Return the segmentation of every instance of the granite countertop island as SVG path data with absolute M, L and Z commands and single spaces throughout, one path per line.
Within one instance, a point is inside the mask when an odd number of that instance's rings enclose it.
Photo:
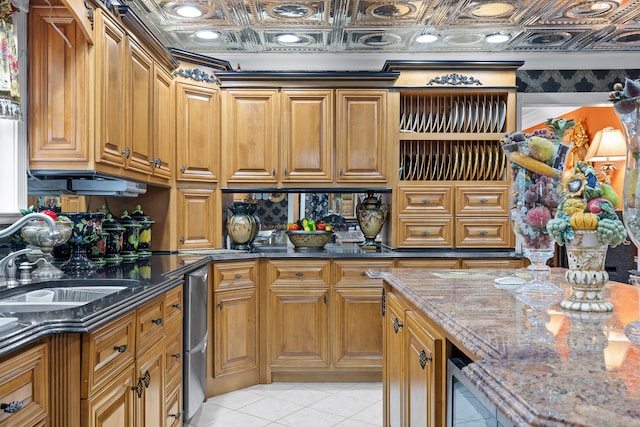
M 464 375 L 483 392 L 517 426 L 640 426 L 640 346 L 630 341 L 624 334 L 625 325 L 640 318 L 640 288 L 609 281 L 604 290 L 605 299 L 614 304 L 614 311 L 607 313 L 585 313 L 562 309 L 558 303 L 550 307 L 534 308 L 524 303 L 511 288 L 495 284 L 496 277 L 516 275 L 528 278 L 526 271 L 448 270 L 391 269 L 380 272 L 370 271 L 370 276 L 381 277 L 443 330 L 449 340 L 475 361 L 463 369 Z M 569 289 L 562 269 L 553 269 L 551 280 L 564 289 Z

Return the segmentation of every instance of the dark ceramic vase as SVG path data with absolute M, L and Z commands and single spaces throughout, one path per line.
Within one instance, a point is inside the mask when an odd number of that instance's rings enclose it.
M 131 217 L 127 211 L 124 211 L 120 218 L 119 223 L 124 227 L 123 240 L 121 254 L 124 262 L 133 262 L 138 259 L 138 253 L 137 253 L 139 241 L 139 235 L 141 226 L 136 220 Z
M 59 267 L 66 273 L 73 273 L 80 272 L 93 271 L 98 267 L 87 257 L 87 251 L 89 247 L 99 240 L 101 229 L 101 222 L 104 217 L 104 213 L 98 212 L 77 212 L 73 213 L 62 213 L 72 221 L 72 234 L 68 241 L 71 248 L 70 258 Z
M 155 222 L 148 216 L 144 214 L 140 205 L 137 205 L 135 210 L 131 213 L 131 218 L 138 222 L 140 226 L 137 251 L 138 257 L 150 257 L 152 254 L 150 250 L 152 233 L 151 232 L 152 226 Z

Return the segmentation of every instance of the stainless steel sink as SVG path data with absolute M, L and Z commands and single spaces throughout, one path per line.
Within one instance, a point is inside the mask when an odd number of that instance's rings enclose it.
M 87 304 L 91 302 L 127 288 L 126 286 L 83 286 L 81 287 L 55 287 L 26 292 L 7 298 L 0 300 L 0 312 L 29 312 L 61 310 Z

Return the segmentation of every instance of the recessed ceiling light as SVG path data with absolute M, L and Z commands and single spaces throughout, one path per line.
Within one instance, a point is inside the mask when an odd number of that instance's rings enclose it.
M 425 33 L 427 34 L 421 34 L 421 35 L 417 37 L 415 41 L 418 43 L 430 43 L 435 42 L 438 38 L 439 37 L 433 34 Z
M 276 37 L 277 41 L 281 43 L 295 43 L 299 41 L 300 41 L 300 37 L 296 35 L 292 34 L 281 34 Z
M 220 34 L 214 31 L 210 30 L 202 30 L 195 33 L 195 36 L 201 39 L 211 40 L 216 39 L 220 37 Z
M 510 36 L 505 34 L 495 33 L 497 34 L 491 34 L 486 37 L 486 41 L 489 43 L 496 44 L 505 42 L 509 40 Z
M 196 7 L 189 5 L 185 5 L 187 6 L 183 6 L 176 9 L 176 13 L 181 16 L 183 17 L 190 18 L 194 18 L 198 17 L 202 15 L 202 11 Z

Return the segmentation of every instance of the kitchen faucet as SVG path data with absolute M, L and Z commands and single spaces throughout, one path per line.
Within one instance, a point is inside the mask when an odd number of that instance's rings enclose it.
M 15 258 L 21 255 L 33 252 L 39 250 L 34 248 L 28 248 L 9 253 L 6 257 L 5 257 L 0 260 L 0 282 L 4 277 L 6 286 L 11 287 L 15 286 L 19 283 L 16 279 L 16 271 Z M 12 225 L 4 229 L 0 230 L 0 239 L 5 238 L 10 236 L 31 220 L 44 220 L 49 226 L 51 230 L 49 235 L 54 235 L 59 233 L 55 222 L 50 216 L 39 213 L 31 213 L 22 217 Z

